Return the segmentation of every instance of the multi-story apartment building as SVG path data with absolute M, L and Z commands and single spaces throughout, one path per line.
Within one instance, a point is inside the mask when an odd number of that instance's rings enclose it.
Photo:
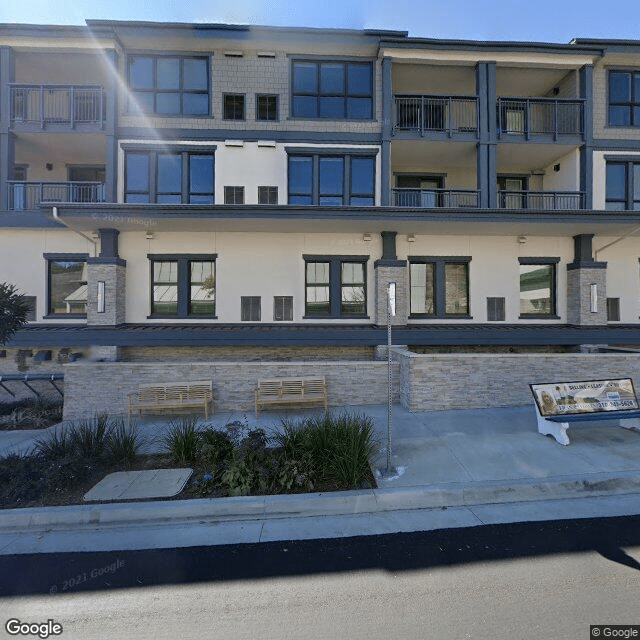
M 196 359 L 232 347 L 236 355 L 363 358 L 386 339 L 387 284 L 396 281 L 395 343 L 416 345 L 489 344 L 640 344 L 640 100 L 640 42 L 578 39 L 568 44 L 456 41 L 415 38 L 393 31 L 361 31 L 221 25 L 88 21 L 86 27 L 3 25 L 0 37 L 0 280 L 16 284 L 33 302 L 31 322 L 8 346 L 7 361 L 13 350 L 93 350 L 93 356 L 105 359 L 161 359 L 176 353 Z

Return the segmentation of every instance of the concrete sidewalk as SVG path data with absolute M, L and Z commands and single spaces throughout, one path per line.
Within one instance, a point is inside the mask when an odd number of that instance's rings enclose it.
M 394 405 L 392 432 L 392 464 L 399 471 L 393 478 L 378 477 L 378 489 L 324 494 L 100 504 L 0 511 L 0 554 L 152 548 L 362 535 L 472 526 L 487 523 L 640 514 L 640 434 L 605 423 L 586 423 L 568 429 L 572 444 L 563 446 L 537 433 L 533 406 L 492 409 L 413 413 Z M 373 466 L 383 468 L 386 460 L 387 406 L 360 406 L 337 408 L 373 416 L 380 446 Z M 234 421 L 239 429 L 261 427 L 269 431 L 279 426 L 281 415 L 267 411 L 257 421 L 253 415 L 216 415 L 208 422 L 217 428 Z M 169 423 L 145 420 L 140 427 L 148 435 L 147 451 L 158 450 Z M 11 432 L 0 432 L 0 450 L 17 447 Z M 18 445 L 23 451 L 30 443 L 25 431 Z M 287 417 L 298 417 L 312 412 L 290 412 Z

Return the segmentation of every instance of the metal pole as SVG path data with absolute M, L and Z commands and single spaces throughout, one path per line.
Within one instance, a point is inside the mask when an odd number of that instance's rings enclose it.
M 391 355 L 392 336 L 391 331 L 391 319 L 395 314 L 395 294 L 396 282 L 390 282 L 388 286 L 387 305 L 387 353 L 388 375 L 388 416 L 387 439 L 387 456 L 386 471 L 385 475 L 389 476 L 392 475 L 391 455 L 392 455 L 392 378 Z

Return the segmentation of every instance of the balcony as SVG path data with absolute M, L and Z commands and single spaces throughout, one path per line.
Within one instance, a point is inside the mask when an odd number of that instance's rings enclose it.
M 9 181 L 9 203 L 8 208 L 15 211 L 36 209 L 42 203 L 54 202 L 75 203 L 96 203 L 105 202 L 105 183 L 93 182 L 25 182 Z
M 584 192 L 560 192 L 542 191 L 538 192 L 528 191 L 506 191 L 502 190 L 498 192 L 498 207 L 502 209 L 529 209 L 550 211 L 573 210 L 579 210 L 584 209 Z
M 395 96 L 395 109 L 394 132 L 406 131 L 411 132 L 416 132 L 421 136 L 433 133 L 441 133 L 451 137 L 458 135 L 467 135 L 477 136 L 478 122 L 478 100 L 474 97 L 440 96 L 428 95 L 413 95 L 411 96 Z
M 91 85 L 39 85 L 11 84 L 10 88 L 11 94 L 11 127 L 15 127 L 61 130 L 75 129 L 79 127 L 94 130 L 102 127 L 105 120 L 105 111 L 106 95 L 101 86 Z
M 426 208 L 477 208 L 479 205 L 479 190 L 441 189 L 429 189 L 395 188 L 392 190 L 394 206 L 399 207 Z
M 582 138 L 584 131 L 584 100 L 566 100 L 539 98 L 498 98 L 497 105 L 497 124 L 499 138 L 508 135 L 523 137 L 528 140 L 532 137 L 551 137 L 555 142 L 561 137 L 573 136 Z

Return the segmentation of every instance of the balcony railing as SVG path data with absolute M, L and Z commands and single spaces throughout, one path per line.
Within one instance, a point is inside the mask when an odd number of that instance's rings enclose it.
M 498 204 L 499 208 L 508 209 L 526 209 L 549 210 L 553 211 L 558 210 L 579 210 L 584 208 L 584 192 L 546 192 L 518 191 L 501 191 L 498 192 Z
M 101 127 L 105 118 L 105 94 L 101 86 L 89 85 L 34 85 L 14 84 L 10 86 L 11 92 L 11 124 L 35 124 L 43 128 L 52 125 L 61 125 L 66 127 L 73 128 L 77 125 L 93 125 Z
M 418 95 L 416 96 L 395 96 L 395 116 L 394 129 L 398 131 L 417 131 L 421 135 L 432 132 L 443 132 L 451 136 L 458 134 L 477 134 L 478 112 L 478 98 L 472 97 Z
M 556 140 L 559 136 L 568 135 L 582 135 L 584 131 L 584 100 L 565 100 L 538 98 L 498 98 L 497 105 L 497 118 L 498 134 L 513 134 L 528 137 L 532 135 L 552 135 Z
M 427 189 L 429 190 L 406 188 L 393 188 L 394 206 L 399 207 L 428 208 L 477 208 L 479 205 L 479 191 L 475 190 L 443 189 Z
M 105 183 L 93 182 L 27 182 L 9 181 L 9 210 L 28 210 L 37 208 L 40 203 L 55 202 L 96 203 L 105 202 Z

